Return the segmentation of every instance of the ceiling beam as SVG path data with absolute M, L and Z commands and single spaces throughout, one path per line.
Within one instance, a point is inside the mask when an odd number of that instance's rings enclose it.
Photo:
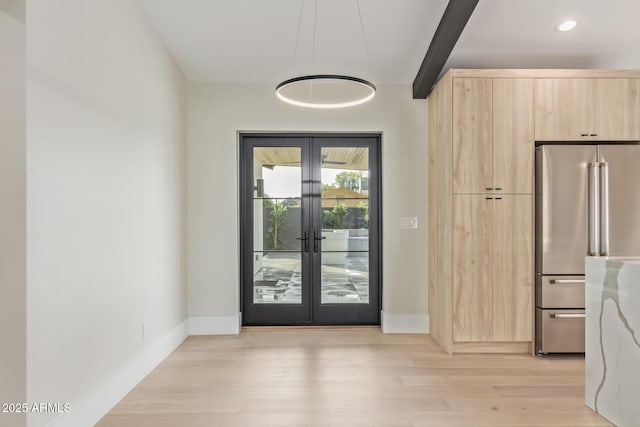
M 479 0 L 450 0 L 445 10 L 431 42 L 427 52 L 413 83 L 413 99 L 426 99 L 431 92 L 434 85 L 453 49 L 458 39 L 472 14 Z

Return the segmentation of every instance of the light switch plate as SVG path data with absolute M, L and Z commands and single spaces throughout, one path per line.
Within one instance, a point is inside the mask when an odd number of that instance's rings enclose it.
M 418 218 L 416 217 L 401 217 L 400 220 L 400 228 L 403 229 L 417 229 L 418 227 Z

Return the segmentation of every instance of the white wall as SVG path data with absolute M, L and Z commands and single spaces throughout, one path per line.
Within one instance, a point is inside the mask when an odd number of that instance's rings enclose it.
M 238 178 L 237 131 L 288 131 L 383 132 L 382 148 L 383 198 L 383 308 L 385 315 L 398 316 L 403 325 L 419 322 L 414 328 L 424 330 L 427 313 L 427 244 L 426 240 L 427 190 L 427 124 L 426 101 L 412 99 L 410 86 L 382 86 L 371 103 L 350 109 L 327 111 L 302 109 L 284 104 L 276 99 L 273 85 L 227 85 L 200 83 L 189 83 L 189 197 L 189 315 L 194 316 L 233 316 L 239 312 Z M 400 230 L 400 216 L 418 216 L 420 225 L 419 230 Z
M 72 402 L 72 412 L 98 387 L 186 319 L 186 81 L 147 19 L 137 0 L 29 0 L 27 7 L 27 195 L 28 401 L 33 402 Z M 55 414 L 30 415 L 29 425 L 42 425 L 52 419 Z
M 26 202 L 25 119 L 25 47 L 24 0 L 10 1 L 3 0 L 0 4 L 0 272 L 0 338 L 0 402 L 24 402 L 26 398 L 26 220 L 25 216 Z M 20 415 L 0 413 L 0 425 L 9 427 L 25 425 L 26 419 Z

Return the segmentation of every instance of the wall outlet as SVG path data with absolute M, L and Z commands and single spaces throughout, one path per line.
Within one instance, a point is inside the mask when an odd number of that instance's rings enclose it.
M 403 229 L 417 229 L 418 227 L 418 217 L 401 217 L 400 220 L 400 228 Z

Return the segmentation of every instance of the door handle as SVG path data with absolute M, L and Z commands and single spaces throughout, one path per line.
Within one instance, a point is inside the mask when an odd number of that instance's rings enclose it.
M 553 279 L 549 280 L 550 285 L 551 284 L 585 284 L 585 279 Z
M 585 318 L 587 314 L 583 313 L 550 313 L 549 316 L 554 319 L 570 319 Z
M 599 168 L 599 163 L 589 163 L 588 168 L 588 193 L 587 197 L 588 215 L 588 232 L 587 236 L 588 244 L 587 254 L 590 256 L 598 256 L 600 253 L 600 232 L 599 228 L 600 224 L 600 211 L 598 207 L 600 186 L 599 181 L 600 177 Z
M 319 246 L 318 242 L 325 239 L 327 238 L 322 236 L 318 237 L 317 231 L 314 231 L 314 251 L 316 254 L 319 250 Z
M 296 240 L 301 240 L 299 241 L 304 242 L 303 247 L 304 252 L 307 253 L 309 252 L 309 239 L 307 230 L 305 230 L 303 234 L 303 237 L 296 237 Z
M 608 188 L 609 166 L 607 162 L 601 162 L 599 169 L 599 205 L 600 227 L 600 246 L 599 255 L 604 256 L 609 256 L 609 203 Z

